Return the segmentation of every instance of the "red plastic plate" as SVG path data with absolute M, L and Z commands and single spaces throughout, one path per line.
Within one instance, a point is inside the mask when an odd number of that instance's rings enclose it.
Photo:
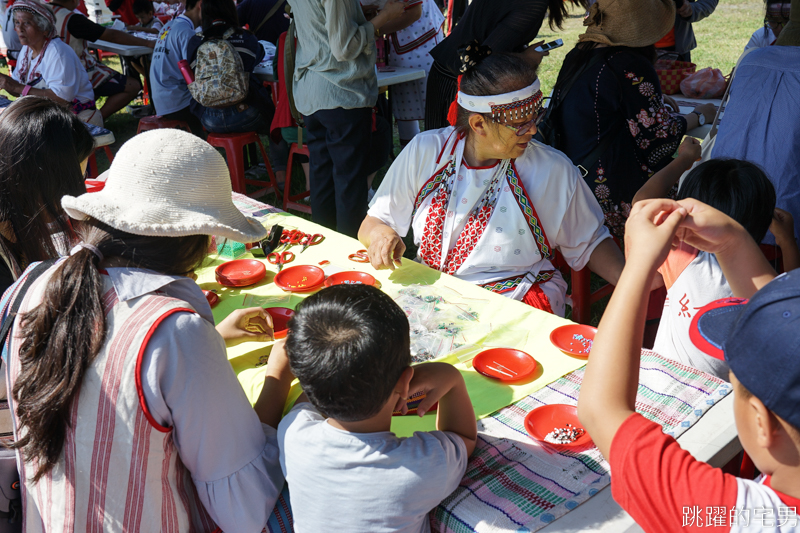
M 86 192 L 90 193 L 98 192 L 104 189 L 105 183 L 104 181 L 92 180 L 85 180 Z
M 220 299 L 218 295 L 212 291 L 207 290 L 203 290 L 203 292 L 211 308 L 215 307 L 218 303 L 219 303 Z
M 253 259 L 239 259 L 224 263 L 218 266 L 215 271 L 217 282 L 223 285 L 234 287 L 242 287 L 252 285 L 262 280 L 266 274 L 266 266 L 260 261 Z
M 473 359 L 472 363 L 475 370 L 485 376 L 503 381 L 518 381 L 528 377 L 537 369 L 537 363 L 533 357 L 522 351 L 509 348 L 493 348 L 481 352 Z
M 586 340 L 593 341 L 597 329 L 591 326 L 580 324 L 570 324 L 554 329 L 550 335 L 550 340 L 552 344 L 562 351 L 570 355 L 583 358 L 588 358 L 590 352 L 591 346 Z M 576 335 L 584 338 L 575 338 Z
M 376 280 L 374 277 L 367 273 L 355 271 L 348 271 L 346 272 L 339 272 L 328 277 L 325 282 L 325 286 L 328 287 L 341 284 L 362 284 L 375 286 Z
M 325 277 L 323 270 L 318 267 L 311 265 L 299 265 L 285 268 L 275 276 L 274 283 L 280 288 L 285 291 L 292 292 L 309 292 L 320 288 L 323 284 Z
M 265 308 L 265 311 L 272 317 L 274 332 L 274 339 L 280 339 L 286 337 L 288 330 L 288 322 L 294 314 L 294 310 L 288 308 L 278 307 L 273 308 Z
M 532 438 L 549 446 L 560 448 L 579 448 L 593 444 L 591 438 L 587 432 L 570 444 L 550 443 L 544 440 L 547 434 L 557 428 L 562 428 L 569 424 L 579 428 L 586 429 L 579 423 L 576 406 L 561 404 L 552 404 L 539 407 L 529 412 L 524 421 L 525 429 Z

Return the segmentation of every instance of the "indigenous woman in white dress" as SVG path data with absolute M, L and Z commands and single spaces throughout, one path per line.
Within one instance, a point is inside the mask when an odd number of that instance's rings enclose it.
M 398 156 L 379 187 L 358 236 L 367 248 L 372 265 L 377 268 L 396 268 L 405 249 L 402 239 L 411 228 L 418 248 L 418 260 L 431 267 L 541 309 L 561 315 L 565 312 L 566 283 L 551 261 L 557 249 L 575 271 L 587 266 L 613 284 L 617 281 L 625 260 L 603 223 L 603 212 L 574 165 L 562 153 L 532 140 L 538 118 L 542 113 L 542 95 L 536 73 L 521 57 L 509 54 L 488 55 L 490 51 L 474 43 L 461 51 L 465 68 L 457 98 L 450 110 L 451 127 L 419 134 Z
M 427 74 L 423 78 L 391 86 L 392 112 L 397 121 L 401 146 L 405 146 L 420 130 L 419 121 L 424 119 L 427 82 L 427 76 L 430 71 L 433 60 L 429 53 L 444 37 L 443 27 L 444 17 L 434 0 L 413 0 L 408 3 L 404 14 L 380 28 L 379 32 L 386 35 L 391 44 L 388 65 L 394 67 L 424 69 Z
M 272 347 L 263 390 L 253 409 L 227 361 L 225 346 L 246 340 L 271 340 L 271 323 L 262 308 L 237 310 L 215 327 L 208 301 L 190 276 L 206 256 L 212 234 L 245 242 L 261 239 L 267 232 L 257 220 L 246 218 L 233 206 L 227 164 L 211 145 L 186 132 L 163 129 L 139 134 L 118 150 L 103 191 L 61 198 L 83 241 L 55 264 L 39 263 L 25 271 L 0 304 L 4 324 L 14 322 L 3 354 L 20 476 L 25 533 L 135 531 L 187 533 L 238 532 L 259 533 L 264 528 L 284 482 L 279 463 L 276 430 L 293 377 L 280 344 Z M 18 314 L 8 314 L 18 304 Z
M 0 73 L 0 88 L 14 96 L 24 96 L 28 95 L 44 97 L 70 107 L 73 112 L 82 120 L 98 126 L 103 126 L 102 116 L 96 107 L 93 90 L 87 74 L 74 51 L 57 36 L 55 29 L 55 19 L 49 8 L 37 0 L 17 0 L 10 8 L 13 12 L 15 28 L 23 45 L 18 58 L 17 66 L 10 77 Z

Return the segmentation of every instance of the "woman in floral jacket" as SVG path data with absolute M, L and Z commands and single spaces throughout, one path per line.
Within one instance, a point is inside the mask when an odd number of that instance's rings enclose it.
M 714 119 L 714 107 L 708 104 L 701 105 L 687 115 L 673 114 L 665 104 L 657 74 L 654 69 L 655 51 L 653 44 L 670 29 L 674 15 L 674 3 L 670 0 L 633 0 L 617 1 L 599 0 L 592 7 L 584 23 L 588 28 L 565 59 L 554 92 L 555 99 L 570 80 L 578 76 L 554 114 L 554 120 L 559 136 L 557 145 L 576 165 L 584 163 L 584 179 L 594 193 L 604 212 L 606 224 L 615 236 L 622 237 L 632 197 L 648 178 L 667 164 L 687 131 Z M 589 158 L 593 151 L 604 142 L 608 143 L 598 158 Z

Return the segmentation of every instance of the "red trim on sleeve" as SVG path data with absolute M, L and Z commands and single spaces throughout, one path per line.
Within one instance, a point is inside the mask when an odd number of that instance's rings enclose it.
M 663 433 L 661 426 L 636 413 L 626 419 L 618 430 L 612 442 L 609 461 L 612 473 L 612 495 L 619 505 L 629 513 L 643 529 L 649 533 L 657 532 L 670 533 L 677 531 L 730 531 L 730 509 L 736 505 L 738 489 L 736 478 L 693 458 L 688 452 L 682 449 L 675 439 Z M 722 516 L 724 525 L 707 525 L 716 512 Z
M 157 430 L 165 433 L 171 431 L 172 428 L 165 427 L 156 422 L 148 408 L 143 394 L 142 381 L 142 360 L 145 349 L 156 329 L 166 318 L 177 312 L 187 312 L 195 314 L 194 309 L 184 308 L 174 308 L 169 310 L 159 317 L 152 325 L 148 331 L 141 346 L 137 357 L 135 378 L 137 393 L 142 410 L 149 423 Z
M 683 242 L 675 249 L 670 251 L 664 263 L 659 267 L 658 272 L 662 274 L 666 288 L 669 290 L 681 274 L 696 257 L 699 254 L 698 250 Z

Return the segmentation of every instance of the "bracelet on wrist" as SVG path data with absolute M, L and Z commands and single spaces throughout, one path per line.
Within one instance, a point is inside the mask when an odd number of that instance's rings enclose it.
M 22 90 L 21 92 L 21 96 L 27 96 L 30 91 L 33 87 L 29 85 L 25 85 Z

